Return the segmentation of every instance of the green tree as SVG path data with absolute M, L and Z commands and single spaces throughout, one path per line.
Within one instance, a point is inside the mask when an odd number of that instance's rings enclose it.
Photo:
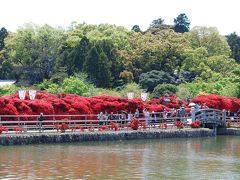
M 220 56 L 213 56 L 209 57 L 207 62 L 206 63 L 211 70 L 215 72 L 220 73 L 224 76 L 226 76 L 230 75 L 231 71 L 233 70 L 236 65 L 236 64 L 235 60 L 223 55 L 218 55 Z
M 74 48 L 72 54 L 73 52 L 73 64 L 74 72 L 78 72 L 82 71 L 83 65 L 86 60 L 87 55 L 89 46 L 89 39 L 85 36 L 84 36 L 76 47 Z
M 149 32 L 142 34 L 137 33 L 132 36 L 130 40 L 131 48 L 128 50 L 122 50 L 118 51 L 122 59 L 124 67 L 123 71 L 125 75 L 133 75 L 134 81 L 138 82 L 140 74 L 148 72 L 152 70 L 164 71 L 173 74 L 176 69 L 179 69 L 183 60 L 182 56 L 184 49 L 189 48 L 188 43 L 183 35 L 184 34 L 177 33 L 170 29 L 165 29 L 155 35 Z
M 135 32 L 141 32 L 141 30 L 139 26 L 138 25 L 134 25 L 131 30 Z
M 235 59 L 237 63 L 240 63 L 240 36 L 237 35 L 235 31 L 234 33 L 232 33 L 226 36 L 227 37 L 227 41 L 231 49 L 231 57 Z
M 139 83 L 143 89 L 147 89 L 147 91 L 152 92 L 154 89 L 158 84 L 169 83 L 174 84 L 176 83 L 176 79 L 168 73 L 163 71 L 159 71 L 153 70 L 152 71 L 145 73 L 140 74 Z
M 52 75 L 50 79 L 53 83 L 57 83 L 58 84 L 62 83 L 64 79 L 68 77 L 67 70 L 67 68 L 65 67 L 59 67 L 57 71 Z
M 150 28 L 159 28 L 164 25 L 164 19 L 160 18 L 157 19 L 152 21 L 152 22 L 149 27 Z
M 174 28 L 175 32 L 184 33 L 184 32 L 188 32 L 190 27 L 190 21 L 186 15 L 185 13 L 181 13 L 183 14 L 179 14 L 174 20 Z
M 97 68 L 96 66 L 97 70 L 97 78 L 96 76 L 98 86 L 101 87 L 110 87 L 111 81 L 111 70 L 110 72 L 111 65 L 107 57 L 104 52 L 101 52 L 100 57 L 99 55 L 99 60 Z
M 152 22 L 149 27 L 149 28 L 145 31 L 150 33 L 156 35 L 160 33 L 161 33 L 162 30 L 173 29 L 173 26 L 172 25 L 168 25 L 164 23 L 164 19 L 160 18 L 157 19 L 152 21 Z
M 232 96 L 239 97 L 240 95 L 240 83 L 235 81 L 233 77 L 226 78 L 222 76 L 220 76 L 215 80 L 210 80 L 206 82 L 207 81 L 199 80 L 195 80 L 194 82 L 188 83 L 184 83 L 179 85 L 178 88 L 178 94 L 177 92 L 178 97 L 182 98 L 185 97 L 194 97 L 198 95 L 205 94 L 209 94 L 209 93 L 213 94 L 217 94 L 227 96 Z
M 99 58 L 99 54 L 96 47 L 94 45 L 90 50 L 83 67 L 84 73 L 85 71 L 88 75 L 90 80 L 91 81 L 95 84 L 97 84 L 98 68 Z
M 220 35 L 217 29 L 212 27 L 205 27 L 197 26 L 193 28 L 192 28 L 190 32 L 186 33 L 184 33 L 184 35 L 187 39 L 193 49 L 201 47 L 206 48 L 207 52 L 208 52 L 208 56 L 220 55 L 224 55 L 229 56 L 231 51 L 227 41 L 226 38 L 226 37 Z
M 196 74 L 198 77 L 201 73 L 201 71 L 199 71 L 199 69 L 200 63 L 204 63 L 204 65 L 207 61 L 208 56 L 208 52 L 207 52 L 206 48 L 202 47 L 194 49 L 185 49 L 183 53 L 184 60 L 182 61 L 181 72 L 182 73 L 187 72 L 185 71 Z
M 163 96 L 167 94 L 168 95 L 175 95 L 177 91 L 177 87 L 175 85 L 169 84 L 160 84 L 156 86 L 153 91 L 151 95 L 152 98 L 157 98 Z
M 35 83 L 40 82 L 44 79 L 48 79 L 52 76 L 54 68 L 55 63 L 58 57 L 60 48 L 62 46 L 62 42 L 64 42 L 64 31 L 61 29 L 55 29 L 47 25 L 40 27 L 31 24 L 25 26 L 22 28 L 17 30 L 17 33 L 12 36 L 12 41 L 7 44 L 6 50 L 8 54 L 8 59 L 14 66 L 14 72 L 16 79 L 20 82 L 26 82 L 27 84 L 31 84 Z
M 4 40 L 7 36 L 8 34 L 7 30 L 3 27 L 0 29 L 0 52 L 4 47 L 5 45 Z
M 16 86 L 16 85 L 4 85 L 6 86 L 1 86 L 0 89 L 0 94 L 1 96 L 6 95 L 12 94 L 17 92 L 17 91 L 21 88 Z
M 64 79 L 63 83 L 62 84 L 62 88 L 63 92 L 69 93 L 71 94 L 75 94 L 84 96 L 88 96 L 89 95 L 89 91 L 88 87 L 83 80 L 80 79 L 76 77 L 71 76 L 71 77 Z
M 191 99 L 195 97 L 193 95 L 188 88 L 179 86 L 176 88 L 178 89 L 176 94 L 178 98 L 185 100 L 186 100 L 186 101 Z

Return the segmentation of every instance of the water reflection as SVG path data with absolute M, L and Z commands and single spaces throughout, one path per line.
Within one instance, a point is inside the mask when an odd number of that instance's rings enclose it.
M 135 141 L 92 143 L 67 144 L 51 145 L 19 146 L 0 147 L 0 178 L 35 179 L 161 179 L 172 178 L 189 179 L 202 177 L 204 179 L 214 178 L 223 179 L 235 179 L 239 177 L 240 155 L 240 144 L 239 137 L 225 137 L 194 139 L 171 139 L 159 140 Z

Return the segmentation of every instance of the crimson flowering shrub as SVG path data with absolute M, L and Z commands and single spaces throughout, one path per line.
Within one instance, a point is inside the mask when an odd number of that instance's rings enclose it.
M 176 96 L 170 96 L 166 97 L 161 97 L 157 99 L 153 99 L 148 103 L 153 104 L 158 104 L 166 106 L 168 108 L 173 108 L 177 109 L 182 105 L 186 106 L 188 103 L 186 101 L 182 100 L 176 98 Z M 168 100 L 166 103 L 166 99 Z
M 133 118 L 131 124 L 130 125 L 133 130 L 137 130 L 139 127 L 139 126 L 141 123 L 137 118 Z
M 169 110 L 169 108 L 163 105 L 159 104 L 152 104 L 147 106 L 150 112 L 154 111 L 155 112 L 160 112 L 164 111 L 165 108 L 168 112 Z
M 35 100 L 30 100 L 28 93 L 25 100 L 20 100 L 17 93 L 7 96 L 0 97 L 0 115 L 39 115 L 41 112 L 45 115 L 63 115 L 70 114 L 74 115 L 87 114 L 98 114 L 99 112 L 118 113 L 121 111 L 124 111 L 134 113 L 137 107 L 141 113 L 145 107 L 150 111 L 161 112 L 165 109 L 169 112 L 169 108 L 178 108 L 182 105 L 186 105 L 187 102 L 178 99 L 174 96 L 169 96 L 167 103 L 165 97 L 161 97 L 157 99 L 153 99 L 145 102 L 138 98 L 131 100 L 129 100 L 126 98 L 107 96 L 102 96 L 84 97 L 76 95 L 63 93 L 53 94 L 49 94 L 43 91 L 38 91 L 36 95 Z M 240 99 L 235 98 L 231 97 L 225 97 L 217 95 L 211 94 L 212 95 L 199 96 L 193 99 L 192 102 L 203 104 L 204 102 L 209 108 L 224 109 L 229 110 L 235 113 L 240 107 Z M 82 116 L 79 116 L 75 119 L 86 119 Z M 93 116 L 87 119 L 97 119 Z M 30 118 L 22 118 L 25 120 L 30 120 Z M 59 119 L 65 117 L 58 117 Z
M 17 115 L 20 113 L 17 110 L 17 109 L 12 102 L 12 101 L 7 98 L 5 98 L 1 97 L 0 100 L 0 114 L 3 115 Z M 4 120 L 10 119 L 8 118 L 1 118 Z M 17 118 L 13 119 L 15 120 L 17 120 Z M 14 118 L 10 118 L 12 119 Z
M 137 108 L 141 111 L 144 107 L 144 102 L 140 99 L 129 100 L 125 98 L 106 96 L 84 97 L 76 95 L 70 94 L 60 93 L 56 95 L 47 93 L 43 91 L 38 91 L 34 100 L 30 100 L 27 95 L 24 101 L 19 98 L 17 93 L 4 97 L 0 97 L 0 115 L 38 115 L 42 112 L 45 115 L 51 115 L 56 114 L 54 115 L 77 114 L 97 114 L 102 111 L 103 112 L 108 112 L 108 113 L 112 112 L 117 113 L 121 111 L 121 110 L 134 113 Z M 84 115 L 80 117 L 74 117 L 77 119 L 85 119 Z M 92 117 L 88 117 L 88 119 L 97 119 L 93 115 Z M 61 119 L 65 117 L 56 117 L 56 119 Z M 30 120 L 26 118 L 25 120 Z
M 200 120 L 196 120 L 196 121 L 191 123 L 190 126 L 192 128 L 200 128 L 201 124 L 201 121 Z
M 168 97 L 161 97 L 157 99 L 152 99 L 151 101 L 147 102 L 146 103 L 147 108 L 151 111 L 159 112 L 163 112 L 165 108 L 168 112 L 170 109 L 170 108 L 174 108 L 177 109 L 182 105 L 186 106 L 187 104 L 187 102 L 183 100 L 177 99 L 176 96 L 168 96 Z M 167 98 L 168 101 L 166 103 L 166 98 Z
M 192 100 L 192 102 L 197 103 L 203 104 L 206 103 L 206 104 L 209 108 L 213 108 L 221 110 L 226 109 L 224 110 L 228 110 L 232 112 L 236 112 L 239 108 L 240 110 L 240 100 L 236 98 L 232 97 L 226 97 L 218 95 L 212 94 L 208 95 L 202 95 L 197 97 Z
M 180 129 L 184 128 L 184 125 L 182 121 L 176 121 L 175 124 L 176 125 L 178 129 Z
M 110 122 L 110 129 L 115 129 L 113 130 L 118 131 L 118 124 L 114 122 Z
M 8 128 L 4 126 L 0 125 L 0 134 L 2 134 L 5 130 L 6 134 L 8 132 Z

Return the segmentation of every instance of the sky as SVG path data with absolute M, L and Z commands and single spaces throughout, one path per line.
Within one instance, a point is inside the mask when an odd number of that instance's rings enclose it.
M 236 31 L 239 36 L 240 34 L 240 12 L 239 10 L 240 0 L 0 0 L 1 4 L 0 17 L 0 27 L 4 27 L 8 30 L 13 32 L 26 23 L 33 23 L 39 25 L 49 24 L 54 27 L 60 26 L 67 29 L 74 20 L 77 23 L 98 24 L 104 23 L 115 24 L 119 26 L 124 26 L 130 30 L 135 25 L 139 25 L 142 30 L 146 30 L 153 20 L 160 18 L 164 19 L 166 24 L 173 24 L 173 20 L 181 13 L 185 13 L 191 22 L 190 28 L 197 26 L 217 27 L 221 35 L 226 35 Z

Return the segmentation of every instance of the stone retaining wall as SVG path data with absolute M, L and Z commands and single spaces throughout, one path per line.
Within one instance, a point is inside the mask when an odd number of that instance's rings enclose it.
M 240 128 L 219 128 L 217 131 L 217 135 L 232 135 L 239 136 L 240 134 Z
M 61 143 L 79 142 L 92 141 L 109 141 L 126 140 L 149 139 L 175 138 L 184 138 L 205 137 L 214 136 L 213 130 L 207 129 L 201 128 L 203 129 L 186 129 L 176 130 L 178 129 L 172 130 L 150 130 L 142 131 L 144 130 L 132 131 L 128 131 L 106 132 L 86 132 L 82 133 L 78 132 L 70 133 L 71 132 L 61 133 L 40 133 L 18 134 L 4 134 L 0 135 L 0 145 L 17 145 L 38 144 Z

